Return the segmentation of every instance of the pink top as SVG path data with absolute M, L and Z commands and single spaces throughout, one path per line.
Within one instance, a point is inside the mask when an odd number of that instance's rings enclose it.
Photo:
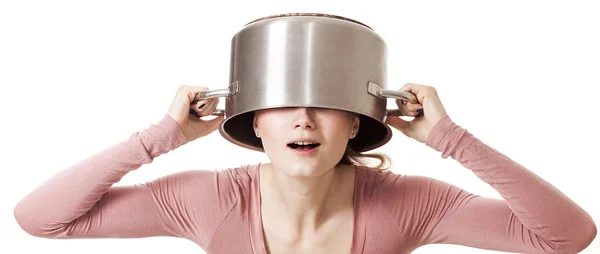
M 188 143 L 178 125 L 168 114 L 161 121 L 140 132 L 133 133 L 130 138 L 104 150 L 60 172 L 22 199 L 15 208 L 14 214 L 20 226 L 31 235 L 48 238 L 98 238 L 103 237 L 124 238 L 162 236 L 182 237 L 193 241 L 208 253 L 266 253 L 261 225 L 258 165 L 249 165 L 221 170 L 190 170 L 171 174 L 149 182 L 132 186 L 111 186 L 129 172 L 149 163 L 155 158 Z M 364 167 L 356 167 L 354 198 L 354 234 L 351 253 L 409 253 L 423 245 L 437 243 L 455 244 L 504 251 L 532 253 L 575 253 L 586 248 L 596 236 L 596 227 L 591 217 L 581 208 L 557 189 L 524 167 L 483 143 L 446 116 L 436 124 L 426 144 L 441 153 L 442 158 L 452 157 L 498 191 L 505 200 L 480 197 L 455 186 L 429 177 L 401 175 L 390 172 L 380 172 Z

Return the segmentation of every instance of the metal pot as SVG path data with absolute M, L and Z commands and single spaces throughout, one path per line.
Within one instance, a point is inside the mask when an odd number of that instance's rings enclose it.
M 360 114 L 360 125 L 358 134 L 349 144 L 354 151 L 363 152 L 377 148 L 388 142 L 392 136 L 392 131 L 384 122 L 388 115 L 400 115 L 398 110 L 387 110 L 387 97 L 419 103 L 413 94 L 395 90 L 387 90 L 387 47 L 383 39 L 368 26 L 352 19 L 333 15 L 314 13 L 289 13 L 260 18 L 249 23 L 233 36 L 231 43 L 230 74 L 230 84 L 227 88 L 202 92 L 196 100 L 218 97 L 225 97 L 225 110 L 218 110 L 212 114 L 226 116 L 219 128 L 220 134 L 229 141 L 235 144 L 252 150 L 264 152 L 260 138 L 255 137 L 252 125 L 255 110 L 282 107 L 317 107 L 344 110 Z

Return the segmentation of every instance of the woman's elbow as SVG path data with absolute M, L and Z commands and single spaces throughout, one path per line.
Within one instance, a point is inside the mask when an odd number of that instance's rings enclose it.
M 583 227 L 581 237 L 581 241 L 575 246 L 576 248 L 576 252 L 574 253 L 578 253 L 582 251 L 588 247 L 593 241 L 597 235 L 597 227 L 593 221 L 589 221 L 591 222 L 585 227 Z
M 28 234 L 32 236 L 44 238 L 55 238 L 60 232 L 65 231 L 63 227 L 54 228 L 52 229 L 46 225 L 48 224 L 39 219 L 42 218 L 38 212 L 25 209 L 21 206 L 17 205 L 13 210 L 13 214 L 16 221 L 20 228 Z
M 597 234 L 597 228 L 594 222 L 592 221 L 580 227 L 580 229 L 576 236 L 572 236 L 571 241 L 565 241 L 561 243 L 558 243 L 558 247 L 556 251 L 551 253 L 579 253 L 589 247 L 595 238 Z
M 29 211 L 24 210 L 20 205 L 18 205 L 14 208 L 13 213 L 14 217 L 17 223 L 22 230 L 31 235 L 39 237 L 42 233 L 41 231 L 41 227 L 31 219 L 31 212 Z

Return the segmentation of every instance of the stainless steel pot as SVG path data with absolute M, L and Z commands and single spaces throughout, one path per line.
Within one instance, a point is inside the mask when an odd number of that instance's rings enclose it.
M 255 110 L 282 107 L 311 107 L 330 108 L 359 113 L 361 123 L 357 136 L 349 142 L 354 151 L 363 152 L 377 148 L 388 142 L 392 136 L 392 131 L 384 122 L 388 115 L 400 115 L 398 110 L 392 111 L 387 110 L 387 97 L 418 103 L 414 95 L 410 93 L 387 89 L 387 47 L 383 39 L 369 27 L 355 20 L 333 15 L 314 13 L 290 13 L 260 18 L 247 24 L 233 36 L 231 43 L 230 74 L 230 84 L 227 88 L 202 92 L 198 95 L 198 100 L 217 97 L 225 97 L 225 110 L 218 110 L 212 115 L 224 115 L 225 119 L 219 127 L 220 134 L 229 141 L 239 146 L 258 151 L 263 151 L 261 140 L 255 136 L 252 125 Z

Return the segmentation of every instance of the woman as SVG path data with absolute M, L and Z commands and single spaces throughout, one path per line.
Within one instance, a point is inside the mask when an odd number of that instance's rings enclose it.
M 133 238 L 156 236 L 174 236 L 192 240 L 208 253 L 409 253 L 420 246 L 437 243 L 455 244 L 493 250 L 528 253 L 576 253 L 586 248 L 596 236 L 596 227 L 590 216 L 580 207 L 554 187 L 527 169 L 483 143 L 449 118 L 434 88 L 416 84 L 406 84 L 401 90 L 415 94 L 420 104 L 397 103 L 404 115 L 417 116 L 418 109 L 425 113 L 411 121 L 389 116 L 385 122 L 408 136 L 440 152 L 443 158 L 452 157 L 498 191 L 505 200 L 480 197 L 444 182 L 423 176 L 402 176 L 380 168 L 351 164 L 363 157 L 347 149 L 348 143 L 356 134 L 361 122 L 356 114 L 337 110 L 310 108 L 285 108 L 261 110 L 255 113 L 253 129 L 262 142 L 271 163 L 242 166 L 219 171 L 191 170 L 172 174 L 141 185 L 110 187 L 129 172 L 151 162 L 157 157 L 216 130 L 224 117 L 205 120 L 190 115 L 190 106 L 200 116 L 207 116 L 216 109 L 218 98 L 193 103 L 197 94 L 207 87 L 180 86 L 167 114 L 161 121 L 119 143 L 60 172 L 21 200 L 14 210 L 15 217 L 22 228 L 31 235 L 48 238 Z

